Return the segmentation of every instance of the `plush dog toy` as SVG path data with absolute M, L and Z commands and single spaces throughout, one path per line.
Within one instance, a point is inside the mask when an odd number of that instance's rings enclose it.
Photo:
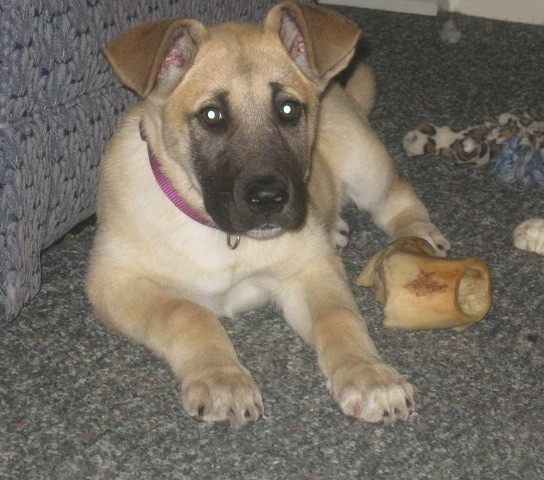
M 533 182 L 544 187 L 544 122 L 533 108 L 526 110 L 514 110 L 496 117 L 486 116 L 482 124 L 470 126 L 462 129 L 453 129 L 448 126 L 438 126 L 425 122 L 420 123 L 416 129 L 409 132 L 404 136 L 403 146 L 408 156 L 431 155 L 439 155 L 454 158 L 459 165 L 470 167 L 483 167 L 490 164 L 501 179 L 510 183 L 515 182 L 526 184 Z
M 460 129 L 453 129 L 447 126 L 438 126 L 425 122 L 420 123 L 416 129 L 409 132 L 403 137 L 403 146 L 408 156 L 437 155 L 453 158 L 459 165 L 469 167 L 488 167 L 502 180 L 508 183 L 544 186 L 544 122 L 534 109 L 514 110 L 496 117 L 486 116 L 482 124 Z M 515 247 L 544 255 L 544 218 L 533 218 L 525 221 L 516 228 L 513 235 Z

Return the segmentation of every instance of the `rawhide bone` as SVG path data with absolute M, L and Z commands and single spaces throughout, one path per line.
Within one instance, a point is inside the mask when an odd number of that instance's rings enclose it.
M 439 258 L 430 244 L 423 239 L 408 237 L 396 240 L 371 259 L 357 280 L 358 285 L 369 288 L 374 291 L 376 299 L 384 305 L 384 325 L 389 328 L 418 330 L 423 329 L 452 328 L 457 331 L 461 331 L 484 318 L 490 308 L 492 295 L 489 269 L 483 261 L 477 258 Z

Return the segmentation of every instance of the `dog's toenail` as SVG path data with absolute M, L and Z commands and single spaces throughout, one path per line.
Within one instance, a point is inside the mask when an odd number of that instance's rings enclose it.
M 408 408 L 412 408 L 413 406 L 412 402 L 410 400 L 406 399 L 406 405 Z
M 250 410 L 246 410 L 244 415 L 246 418 L 250 418 L 251 415 L 249 411 Z
M 204 413 L 205 407 L 204 405 L 200 405 L 198 408 L 198 415 L 199 417 L 203 417 Z
M 361 407 L 358 403 L 357 405 L 355 405 L 353 412 L 354 412 L 354 416 L 358 418 L 361 416 Z
M 383 416 L 385 417 L 389 417 L 390 415 L 389 411 L 384 410 L 383 412 Z

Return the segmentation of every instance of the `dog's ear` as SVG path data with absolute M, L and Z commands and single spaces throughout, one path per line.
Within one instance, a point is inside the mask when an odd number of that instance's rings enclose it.
M 345 68 L 353 56 L 361 32 L 354 23 L 338 13 L 331 10 L 316 6 L 299 5 L 288 1 L 279 4 L 270 10 L 265 21 L 265 28 L 278 34 L 288 54 L 299 67 L 303 73 L 316 83 L 320 88 L 324 88 L 330 79 Z
M 167 89 L 172 89 L 179 81 L 192 64 L 198 50 L 198 46 L 208 35 L 206 29 L 200 22 L 190 19 L 179 19 L 175 20 L 159 20 L 143 24 L 130 29 L 108 43 L 105 49 L 105 54 L 113 67 L 115 72 L 122 82 L 142 97 L 147 97 L 156 84 L 162 84 Z

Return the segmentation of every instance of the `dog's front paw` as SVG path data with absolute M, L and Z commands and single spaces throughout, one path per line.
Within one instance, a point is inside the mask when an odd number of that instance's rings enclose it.
M 406 237 L 418 237 L 423 239 L 430 243 L 434 249 L 437 255 L 443 257 L 447 255 L 451 247 L 448 241 L 433 223 L 425 221 L 417 221 L 399 229 L 394 236 L 395 239 Z
M 234 363 L 226 365 L 213 367 L 191 374 L 183 381 L 182 390 L 183 407 L 196 421 L 207 422 L 228 421 L 232 428 L 238 428 L 256 421 L 265 412 L 260 391 L 248 371 L 241 365 Z
M 406 420 L 414 409 L 413 388 L 406 380 L 391 367 L 382 362 L 374 362 L 357 361 L 343 365 L 335 371 L 329 383 L 329 389 L 339 404 L 344 414 L 370 422 L 394 423 L 398 420 Z
M 537 253 L 543 255 L 544 253 L 544 218 L 533 218 L 525 221 L 518 225 L 514 231 L 513 235 L 514 243 L 517 248 Z

